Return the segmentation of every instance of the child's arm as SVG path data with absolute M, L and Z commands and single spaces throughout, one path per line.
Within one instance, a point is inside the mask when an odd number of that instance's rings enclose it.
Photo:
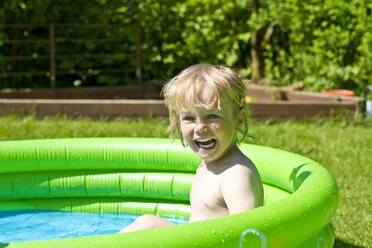
M 253 168 L 249 168 L 248 166 L 240 165 L 236 165 L 223 173 L 225 174 L 222 178 L 220 185 L 222 194 L 228 209 L 229 214 L 234 214 L 249 210 L 263 205 L 263 192 L 262 183 L 258 173 L 253 166 Z

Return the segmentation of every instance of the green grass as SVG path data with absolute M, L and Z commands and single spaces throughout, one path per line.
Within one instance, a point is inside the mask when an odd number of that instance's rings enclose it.
M 340 204 L 333 222 L 336 229 L 336 242 L 335 247 L 371 247 L 372 242 L 371 227 L 371 195 L 372 135 L 372 120 L 360 118 L 349 118 L 345 116 L 328 120 L 316 119 L 305 121 L 277 121 L 253 122 L 249 131 L 255 138 L 247 138 L 245 142 L 274 147 L 304 155 L 311 158 L 325 166 L 336 178 L 340 191 Z M 168 137 L 167 130 L 168 120 L 160 118 L 139 118 L 135 119 L 127 118 L 92 120 L 88 118 L 69 118 L 62 116 L 40 118 L 33 115 L 26 115 L 13 114 L 0 117 L 0 140 L 73 137 Z

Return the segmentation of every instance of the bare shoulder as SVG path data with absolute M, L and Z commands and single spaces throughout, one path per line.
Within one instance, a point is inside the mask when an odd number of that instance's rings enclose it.
M 238 149 L 237 149 L 231 157 L 227 167 L 225 169 L 221 175 L 221 186 L 226 186 L 230 188 L 232 184 L 233 185 L 241 184 L 245 189 L 247 186 L 255 188 L 262 185 L 261 179 L 258 171 L 256 167 L 252 161 L 247 157 Z
M 225 170 L 221 178 L 220 185 L 223 196 L 230 213 L 235 213 L 254 208 L 263 205 L 263 187 L 261 179 L 258 171 L 253 162 L 245 157 L 240 159 L 235 163 Z
M 261 178 L 260 177 L 257 169 L 253 162 L 250 159 L 246 158 L 241 160 L 238 163 L 232 164 L 229 168 L 225 170 L 223 174 L 224 174 L 223 179 L 228 180 L 234 180 L 240 178 L 246 179 L 247 180 L 251 180 L 257 177 L 259 179 Z
M 224 172 L 226 176 L 234 175 L 237 174 L 241 174 L 245 176 L 258 176 L 258 172 L 256 167 L 252 161 L 241 152 L 239 150 L 233 157 L 233 158 L 230 162 L 228 167 Z

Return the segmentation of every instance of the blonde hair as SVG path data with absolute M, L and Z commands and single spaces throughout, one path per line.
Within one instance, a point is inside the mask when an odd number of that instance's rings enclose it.
M 217 104 L 220 109 L 220 100 L 227 98 L 238 107 L 239 111 L 244 110 L 244 119 L 242 127 L 243 137 L 240 141 L 242 141 L 248 132 L 249 112 L 248 104 L 245 100 L 247 95 L 247 85 L 236 72 L 229 68 L 221 65 L 199 64 L 190 66 L 181 72 L 167 83 L 164 87 L 162 93 L 169 111 L 170 119 L 170 123 L 169 130 L 173 140 L 178 133 L 183 143 L 183 138 L 181 133 L 180 126 L 179 113 L 183 110 L 193 108 L 202 108 L 210 109 Z

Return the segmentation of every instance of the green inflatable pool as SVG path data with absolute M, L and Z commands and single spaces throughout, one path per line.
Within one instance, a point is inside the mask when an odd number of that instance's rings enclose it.
M 130 213 L 142 214 L 149 213 L 165 216 L 175 216 L 188 218 L 190 213 L 189 194 L 195 171 L 201 160 L 190 150 L 185 148 L 177 141 L 173 143 L 167 139 L 125 138 L 84 138 L 82 139 L 61 139 L 14 141 L 0 142 L 0 211 L 35 210 L 33 209 L 91 212 Z M 330 220 L 335 214 L 339 199 L 337 185 L 331 174 L 319 164 L 305 157 L 275 149 L 247 144 L 243 144 L 239 147 L 256 165 L 264 182 L 265 198 L 264 206 L 247 212 L 205 221 L 190 223 L 164 228 L 130 233 L 103 235 L 88 237 L 8 243 L 0 245 L 0 247 L 49 247 L 164 247 L 304 247 L 333 247 L 334 233 Z

